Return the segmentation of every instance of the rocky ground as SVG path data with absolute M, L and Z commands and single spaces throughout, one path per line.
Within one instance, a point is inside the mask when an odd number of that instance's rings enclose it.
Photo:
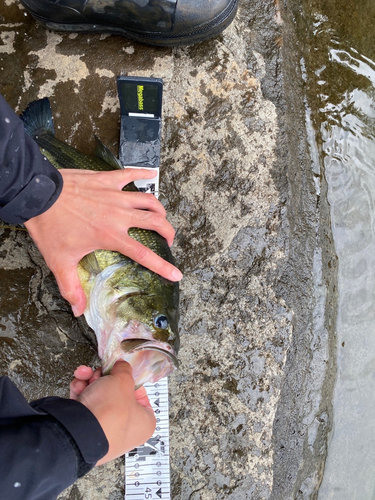
M 181 285 L 181 369 L 170 377 L 171 475 L 173 499 L 189 500 L 314 498 L 326 452 L 326 433 L 329 427 L 332 365 L 328 332 L 334 327 L 327 319 L 334 306 L 332 288 L 336 275 L 326 211 L 324 180 L 311 170 L 305 128 L 298 50 L 290 11 L 280 9 L 278 1 L 242 0 L 236 21 L 218 38 L 192 47 L 171 49 L 150 48 L 116 36 L 56 33 L 39 27 L 16 0 L 6 0 L 0 7 L 0 91 L 18 113 L 32 100 L 49 96 L 55 119 L 56 136 L 90 155 L 94 149 L 94 133 L 118 155 L 119 117 L 116 77 L 122 74 L 159 77 L 164 81 L 161 168 L 161 199 L 177 232 L 173 253 L 185 277 Z M 0 228 L 0 367 L 30 399 L 50 395 L 65 396 L 76 365 L 97 363 L 95 336 L 82 319 L 75 319 L 59 292 L 53 277 L 25 231 Z M 124 465 L 121 459 L 93 471 L 59 496 L 60 500 L 117 500 L 124 497 Z

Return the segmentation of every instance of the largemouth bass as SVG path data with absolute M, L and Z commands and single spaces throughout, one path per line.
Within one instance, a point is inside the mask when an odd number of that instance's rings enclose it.
M 83 258 L 79 263 L 78 270 L 79 277 L 87 298 L 87 306 L 84 314 L 88 324 L 95 332 L 98 343 L 98 354 L 102 361 L 103 373 L 109 373 L 117 359 L 123 359 L 132 365 L 135 382 L 137 387 L 147 382 L 155 382 L 173 371 L 178 365 L 177 356 L 179 345 L 178 323 L 179 317 L 179 284 L 169 281 L 142 266 L 120 253 L 103 250 L 96 250 Z M 26 130 L 37 142 L 42 152 L 56 168 L 72 168 L 105 171 L 123 168 L 121 164 L 109 150 L 99 142 L 96 157 L 88 157 L 55 137 L 51 107 L 48 99 L 45 98 L 31 103 L 21 115 Z M 137 228 L 130 228 L 129 235 L 149 248 L 167 261 L 175 263 L 166 240 L 156 232 Z M 132 183 L 125 186 L 124 191 L 137 191 L 136 186 Z

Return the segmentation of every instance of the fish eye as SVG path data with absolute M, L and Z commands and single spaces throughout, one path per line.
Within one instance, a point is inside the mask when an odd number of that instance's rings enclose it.
M 159 329 L 167 329 L 169 324 L 168 318 L 164 315 L 159 315 L 155 317 L 154 322 L 155 327 Z

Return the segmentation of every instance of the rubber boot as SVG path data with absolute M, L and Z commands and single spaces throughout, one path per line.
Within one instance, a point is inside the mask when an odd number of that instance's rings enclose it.
M 161 46 L 174 46 L 194 44 L 218 35 L 232 22 L 237 12 L 238 0 L 20 0 L 24 6 L 40 24 L 48 28 L 61 31 L 82 32 L 110 33 L 124 36 L 130 39 L 152 45 Z

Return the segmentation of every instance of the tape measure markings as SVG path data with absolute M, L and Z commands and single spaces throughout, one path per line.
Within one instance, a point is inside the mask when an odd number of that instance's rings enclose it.
M 155 413 L 157 423 L 155 431 L 152 437 L 143 445 L 127 453 L 125 457 L 125 499 L 144 500 L 170 500 L 170 472 L 169 449 L 169 415 L 168 392 L 168 379 L 165 378 L 154 384 L 145 384 L 149 399 Z

